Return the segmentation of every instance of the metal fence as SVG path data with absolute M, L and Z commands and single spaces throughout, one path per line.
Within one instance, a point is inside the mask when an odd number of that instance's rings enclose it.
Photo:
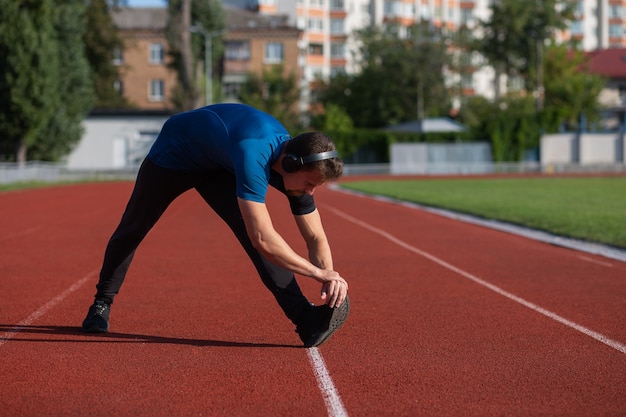
M 420 164 L 418 171 L 419 175 L 460 175 L 489 174 L 513 174 L 536 173 L 549 174 L 592 173 L 626 173 L 626 164 L 622 163 L 604 164 L 552 164 L 542 165 L 536 162 L 527 162 L 523 163 L 442 163 Z M 31 161 L 24 164 L 10 163 L 0 163 L 0 184 L 6 184 L 24 182 L 67 182 L 90 181 L 133 180 L 136 176 L 138 167 L 131 168 L 103 170 L 99 169 L 68 169 L 64 163 L 55 163 Z M 383 163 L 379 164 L 349 164 L 345 166 L 345 175 L 392 175 L 390 164 Z
M 90 181 L 121 180 L 130 180 L 136 178 L 137 168 L 115 169 L 108 170 L 68 169 L 64 163 L 55 163 L 35 161 L 31 161 L 23 164 L 13 163 L 0 163 L 0 184 L 6 184 L 24 182 L 67 182 Z

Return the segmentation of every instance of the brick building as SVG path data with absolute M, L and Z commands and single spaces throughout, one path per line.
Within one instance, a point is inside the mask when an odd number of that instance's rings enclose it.
M 121 8 L 113 13 L 112 17 L 124 42 L 124 50 L 117 52 L 115 61 L 120 67 L 120 78 L 118 85 L 124 95 L 138 110 L 172 110 L 172 106 L 168 97 L 177 80 L 175 71 L 168 68 L 168 45 L 165 36 L 165 30 L 167 22 L 167 10 L 163 8 Z M 261 75 L 264 69 L 281 64 L 286 74 L 295 73 L 297 80 L 301 78 L 298 43 L 301 31 L 287 24 L 287 20 L 281 16 L 265 16 L 238 8 L 224 6 L 226 22 L 226 31 L 222 37 L 225 47 L 220 83 L 223 94 L 215 96 L 215 101 L 235 101 L 241 85 L 246 81 L 248 73 Z M 219 78 L 216 73 L 214 78 Z
M 167 20 L 166 10 L 162 8 L 123 8 L 113 12 L 112 17 L 115 24 L 124 43 L 124 49 L 116 52 L 114 61 L 120 68 L 120 79 L 116 86 L 134 107 L 141 110 L 172 110 L 168 98 L 169 92 L 176 83 L 176 73 L 168 68 L 167 43 L 164 32 Z
M 222 83 L 223 99 L 227 101 L 234 101 L 241 86 L 246 80 L 248 73 L 262 74 L 264 70 L 276 65 L 282 65 L 285 74 L 294 74 L 299 81 L 302 76 L 302 67 L 299 62 L 299 48 L 298 43 L 302 32 L 296 28 L 287 24 L 286 17 L 277 15 L 271 16 L 264 16 L 240 8 L 224 6 L 227 23 L 227 30 L 223 38 L 225 47 Z

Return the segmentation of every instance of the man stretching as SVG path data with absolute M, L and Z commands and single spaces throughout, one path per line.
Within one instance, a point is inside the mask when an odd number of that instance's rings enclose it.
M 195 189 L 212 209 L 227 223 L 252 261 L 264 284 L 272 293 L 285 314 L 296 326 L 296 331 L 305 347 L 320 346 L 345 322 L 349 312 L 348 283 L 334 268 L 330 247 L 313 196 L 316 187 L 339 178 L 343 172 L 343 165 L 330 138 L 319 132 L 307 132 L 292 138 L 281 124 L 272 116 L 249 106 L 240 104 L 216 104 L 172 116 L 165 124 L 140 168 L 132 194 L 118 226 L 107 244 L 94 302 L 82 324 L 82 331 L 92 333 L 108 332 L 111 305 L 123 282 L 137 247 L 173 200 L 190 189 Z M 308 248 L 308 259 L 298 255 L 274 229 L 264 200 L 269 184 L 286 195 L 299 230 Z M 294 273 L 315 279 L 321 284 L 321 305 L 315 306 L 306 299 L 296 281 Z

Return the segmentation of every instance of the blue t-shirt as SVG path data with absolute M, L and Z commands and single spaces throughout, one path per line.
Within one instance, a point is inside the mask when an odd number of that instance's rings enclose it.
M 282 177 L 271 171 L 271 166 L 279 157 L 285 144 L 291 137 L 283 126 L 271 115 L 246 105 L 225 102 L 174 115 L 166 121 L 147 157 L 154 163 L 164 168 L 187 171 L 205 171 L 225 169 L 234 173 L 236 180 L 236 195 L 242 199 L 258 202 L 264 202 L 269 184 L 285 193 Z M 288 196 L 293 214 L 305 214 L 313 211 L 315 207 L 312 196 L 305 195 L 297 197 Z

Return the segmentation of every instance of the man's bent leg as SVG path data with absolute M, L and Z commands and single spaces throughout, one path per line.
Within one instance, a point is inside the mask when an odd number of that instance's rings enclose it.
M 200 184 L 196 185 L 196 189 L 203 198 L 212 208 L 229 226 L 252 261 L 264 284 L 271 292 L 288 318 L 295 324 L 302 311 L 310 307 L 310 303 L 303 294 L 292 272 L 273 264 L 254 248 L 248 236 L 245 226 L 237 201 L 235 189 L 235 177 L 227 171 L 215 171 L 207 174 L 207 179 Z

